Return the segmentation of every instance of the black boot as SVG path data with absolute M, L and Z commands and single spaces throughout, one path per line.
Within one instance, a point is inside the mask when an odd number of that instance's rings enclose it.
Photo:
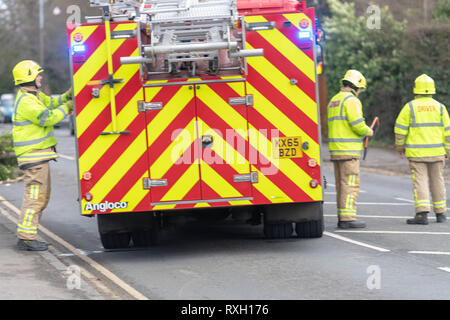
M 40 241 L 34 240 L 27 240 L 19 239 L 18 244 L 18 246 L 19 250 L 32 251 L 44 251 L 48 249 L 48 247 L 46 243 Z
M 355 221 L 339 221 L 338 223 L 338 227 L 342 229 L 359 228 L 364 228 L 366 227 L 366 223 L 362 221 L 358 220 L 353 220 Z
M 436 222 L 438 223 L 442 223 L 446 221 L 446 215 L 443 213 L 439 214 L 436 214 Z
M 413 224 L 428 225 L 428 220 L 427 216 L 428 212 L 419 212 L 421 213 L 417 213 L 414 218 L 411 219 L 407 219 L 407 224 Z

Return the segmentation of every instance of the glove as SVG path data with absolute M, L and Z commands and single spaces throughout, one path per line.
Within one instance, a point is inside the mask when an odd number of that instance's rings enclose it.
M 73 110 L 73 101 L 71 100 L 70 100 L 65 103 L 66 107 L 67 105 L 68 111 L 70 114 Z
M 72 88 L 70 88 L 63 94 L 66 96 L 67 100 L 72 100 Z

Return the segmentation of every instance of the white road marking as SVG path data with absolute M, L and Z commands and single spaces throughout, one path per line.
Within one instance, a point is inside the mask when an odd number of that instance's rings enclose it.
M 336 192 L 325 192 L 325 194 L 334 195 L 336 195 Z M 361 190 L 358 192 L 362 193 L 366 193 L 366 191 Z
M 58 243 L 64 247 L 69 251 L 88 264 L 106 277 L 124 290 L 130 295 L 139 300 L 150 300 L 146 296 L 141 293 L 122 280 L 113 273 L 92 259 L 87 256 L 83 254 L 76 248 L 72 245 L 61 238 L 44 227 L 45 226 L 39 225 L 39 230 L 44 234 Z M 20 215 L 20 210 L 8 201 L 1 196 L 0 197 L 0 202 L 5 205 L 18 215 Z M 8 212 L 0 207 L 0 212 L 6 217 L 14 223 L 17 223 L 17 218 L 13 218 Z
M 406 203 L 394 202 L 394 203 L 376 202 L 357 202 L 357 205 L 380 205 L 397 206 L 409 206 L 412 204 Z M 330 204 L 336 205 L 336 202 L 324 202 L 324 204 Z
M 450 232 L 431 232 L 411 231 L 374 231 L 366 230 L 362 231 L 358 230 L 337 230 L 334 232 L 343 233 L 353 233 L 380 234 L 409 234 L 430 235 L 450 235 Z
M 330 187 L 334 187 L 335 188 L 336 187 L 335 184 L 327 183 L 327 187 L 330 186 Z M 360 188 L 359 192 L 361 193 L 365 193 L 368 191 L 362 190 Z
M 450 273 L 450 268 L 448 267 L 438 267 L 438 269 L 445 271 Z
M 80 249 L 76 249 L 79 253 L 86 256 L 92 254 L 99 253 L 103 253 L 103 251 L 87 251 Z M 60 257 L 68 257 L 75 256 L 75 254 L 73 253 L 62 253 L 57 255 Z
M 353 240 L 336 234 L 324 231 L 323 234 L 334 238 L 340 240 L 354 244 L 365 247 L 382 252 L 390 252 L 390 250 L 383 248 L 371 245 L 358 241 Z
M 64 159 L 71 160 L 72 160 L 72 161 L 76 159 L 73 157 L 61 154 L 58 154 L 58 156 Z
M 395 197 L 397 198 L 393 198 L 400 201 L 405 201 L 410 203 L 414 203 L 414 200 L 407 199 L 401 198 Z
M 434 255 L 450 255 L 450 252 L 433 251 L 408 251 L 408 253 L 417 254 Z
M 409 216 L 389 216 L 371 215 L 359 215 L 358 213 L 358 217 L 365 218 L 379 218 L 396 219 L 403 219 L 412 218 Z M 331 215 L 323 215 L 326 217 L 337 217 L 337 215 L 333 215 L 329 214 Z

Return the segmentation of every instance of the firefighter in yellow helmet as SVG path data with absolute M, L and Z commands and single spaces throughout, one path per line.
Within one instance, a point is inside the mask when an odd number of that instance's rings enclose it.
M 329 152 L 334 165 L 338 218 L 338 227 L 343 229 L 352 228 L 363 228 L 367 225 L 356 218 L 356 202 L 359 191 L 359 185 L 360 161 L 364 137 L 373 135 L 373 131 L 370 127 L 366 125 L 362 110 L 362 105 L 358 97 L 361 91 L 366 90 L 366 80 L 362 74 L 356 70 L 349 70 L 341 81 L 342 87 L 339 93 L 334 96 L 329 103 L 327 112 L 328 124 Z
M 18 246 L 20 250 L 38 251 L 47 250 L 47 244 L 36 240 L 38 226 L 42 212 L 48 204 L 50 193 L 50 180 L 49 161 L 57 158 L 55 147 L 57 143 L 53 130 L 54 125 L 64 119 L 73 109 L 71 89 L 58 97 L 49 97 L 40 91 L 43 69 L 36 63 L 30 60 L 26 60 L 18 63 L 12 70 L 15 85 L 20 87 L 16 98 L 14 111 L 12 119 L 13 125 L 12 133 L 14 150 L 18 161 L 19 167 L 24 173 L 24 193 L 21 212 L 17 226 Z
M 443 174 L 446 159 L 450 153 L 450 120 L 446 107 L 441 103 L 433 99 L 432 95 L 436 93 L 434 80 L 425 74 L 421 74 L 415 81 L 414 93 L 415 99 L 407 103 L 402 109 L 397 117 L 394 130 L 396 147 L 401 158 L 405 154 L 409 162 L 409 166 L 411 171 L 415 204 L 415 217 L 407 220 L 407 224 L 428 224 L 428 215 L 431 205 L 429 194 L 431 190 L 433 212 L 436 214 L 437 223 L 446 221 L 446 192 Z

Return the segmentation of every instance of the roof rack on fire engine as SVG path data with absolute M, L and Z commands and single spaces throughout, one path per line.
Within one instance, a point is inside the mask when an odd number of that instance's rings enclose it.
M 122 21 L 119 19 L 134 19 L 138 24 L 138 43 L 141 55 L 130 57 L 122 57 L 120 60 L 122 64 L 141 64 L 141 74 L 144 74 L 143 69 L 148 77 L 164 75 L 178 77 L 182 76 L 183 70 L 187 70 L 187 77 L 192 77 L 204 74 L 211 75 L 217 75 L 223 71 L 229 71 L 234 70 L 238 73 L 246 72 L 246 63 L 244 58 L 254 56 L 263 56 L 263 49 L 245 50 L 245 29 L 238 30 L 239 19 L 243 26 L 242 17 L 238 17 L 236 0 L 145 0 L 141 1 L 119 0 L 114 1 L 102 0 L 91 0 L 91 6 L 102 8 L 103 12 L 101 19 L 108 18 L 113 21 Z M 141 36 L 139 31 L 146 35 Z
M 103 10 L 103 16 L 87 16 L 85 20 L 89 23 L 96 23 L 101 22 L 107 19 L 114 21 L 121 21 L 132 20 L 139 16 L 139 10 L 141 6 L 141 1 L 127 0 L 90 0 L 90 7 L 97 7 Z

